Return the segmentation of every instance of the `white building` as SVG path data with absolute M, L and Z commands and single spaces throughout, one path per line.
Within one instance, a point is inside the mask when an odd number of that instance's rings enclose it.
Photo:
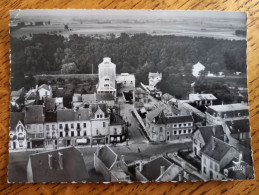
M 196 104 L 198 106 L 204 106 L 213 105 L 213 102 L 217 100 L 217 98 L 212 94 L 202 94 L 196 93 L 198 94 L 189 94 L 189 101 Z
M 205 66 L 203 65 L 199 62 L 197 64 L 193 65 L 192 70 L 192 75 L 196 77 L 199 77 L 200 76 L 200 72 L 204 70 L 205 70 Z
M 52 98 L 52 89 L 50 85 L 43 84 L 37 88 L 37 87 L 36 85 L 36 90 L 37 90 L 39 94 L 39 98 L 42 99 L 46 97 L 51 98 Z
M 148 75 L 149 79 L 149 86 L 148 86 L 150 90 L 154 90 L 155 89 L 157 84 L 162 80 L 162 73 L 158 73 L 157 71 L 157 73 L 153 73 L 149 72 L 149 77 Z
M 119 76 L 118 74 L 116 78 L 117 84 L 121 84 L 122 87 L 125 87 L 135 89 L 135 78 L 134 74 L 125 73 L 121 73 Z

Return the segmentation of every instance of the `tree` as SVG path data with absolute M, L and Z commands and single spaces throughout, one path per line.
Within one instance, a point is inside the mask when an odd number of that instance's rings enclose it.
M 64 24 L 64 29 L 67 30 L 69 30 L 69 26 L 66 24 L 65 26 Z

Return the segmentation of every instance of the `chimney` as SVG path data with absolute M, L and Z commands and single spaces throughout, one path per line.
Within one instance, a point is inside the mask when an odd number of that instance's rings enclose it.
M 215 125 L 214 127 L 213 125 L 212 129 L 214 136 L 216 132 L 216 130 Z
M 99 144 L 97 144 L 97 156 L 99 156 L 99 151 L 100 149 Z
M 139 164 L 139 171 L 140 173 L 143 169 L 143 167 L 142 160 Z
M 48 154 L 48 161 L 49 167 L 52 171 L 53 165 L 53 158 L 51 154 Z
M 214 138 L 212 140 L 212 150 L 215 150 L 216 146 L 216 142 Z
M 243 158 L 243 156 L 242 151 L 239 155 L 239 162 L 241 162 Z
M 59 152 L 58 151 L 59 165 L 61 170 L 63 170 L 63 154 Z
M 160 166 L 160 175 L 163 175 L 165 171 L 165 166 Z
M 121 155 L 121 161 L 124 162 L 125 162 L 125 155 Z

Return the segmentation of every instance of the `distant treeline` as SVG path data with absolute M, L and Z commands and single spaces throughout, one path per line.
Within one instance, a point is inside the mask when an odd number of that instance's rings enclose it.
M 108 39 L 85 36 L 72 35 L 67 38 L 57 35 L 39 34 L 33 35 L 31 40 L 19 39 L 11 37 L 12 81 L 12 89 L 15 90 L 22 86 L 21 78 L 24 78 L 24 74 L 46 74 L 54 72 L 65 72 L 69 70 L 67 73 L 92 73 L 92 64 L 93 66 L 93 72 L 97 73 L 98 69 L 98 65 L 106 55 L 117 65 L 117 72 L 120 73 L 124 72 L 135 73 L 137 83 L 142 82 L 148 84 L 148 72 L 163 72 L 163 80 L 159 85 L 163 92 L 168 92 L 177 97 L 181 97 L 185 96 L 189 89 L 190 85 L 195 79 L 192 75 L 192 65 L 198 62 L 200 62 L 206 66 L 206 70 L 215 73 L 220 72 L 231 73 L 235 71 L 246 73 L 246 41 L 227 40 L 223 40 L 211 38 L 204 38 L 180 37 L 172 35 L 160 36 L 153 36 L 146 34 L 137 34 L 133 36 L 129 36 L 128 34 L 122 33 L 120 37 L 113 35 Z

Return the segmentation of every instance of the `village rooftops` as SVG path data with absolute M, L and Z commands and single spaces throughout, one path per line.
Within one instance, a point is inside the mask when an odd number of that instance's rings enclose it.
M 97 102 L 102 101 L 114 101 L 114 96 L 110 93 L 106 93 L 102 94 L 96 94 L 96 100 Z
M 65 109 L 57 110 L 57 122 L 76 121 L 85 121 L 90 120 L 89 112 L 89 108 L 80 108 L 78 109 Z
M 46 110 L 55 110 L 56 106 L 56 99 L 54 98 L 45 98 L 44 102 L 45 101 L 44 103 L 45 107 Z
M 221 105 L 217 105 L 209 106 L 207 107 L 217 112 L 224 112 L 235 111 L 244 110 L 248 110 L 249 108 L 247 104 L 239 103 L 235 103 L 237 104 L 231 104 Z
M 202 137 L 203 137 L 203 139 L 206 144 L 210 142 L 211 137 L 213 136 L 221 140 L 224 140 L 224 133 L 222 125 L 218 125 L 214 126 L 202 126 L 198 127 L 198 131 L 200 132 Z
M 147 112 L 146 118 L 151 122 L 155 119 L 154 118 L 158 116 L 162 110 L 159 106 L 158 108 L 157 108 L 154 110 Z
M 117 160 L 118 156 L 110 147 L 105 145 L 106 146 L 101 147 L 99 150 L 98 158 L 101 160 L 108 169 L 112 168 L 112 166 Z
M 45 112 L 45 121 L 46 123 L 57 122 L 57 113 L 55 112 Z
M 11 112 L 10 115 L 10 130 L 15 130 L 16 127 L 19 121 L 21 121 L 24 125 L 25 113 L 26 112 Z
M 106 115 L 104 116 L 108 116 L 108 114 L 106 108 L 107 110 L 106 105 L 107 104 L 103 104 L 99 103 L 101 104 L 90 104 L 91 115 L 93 118 L 93 116 L 98 110 L 99 109 L 103 110 L 101 111 Z
M 16 91 L 11 91 L 11 97 L 19 97 L 21 94 L 22 96 L 22 94 L 24 91 L 25 90 L 23 86 L 22 88 Z
M 166 123 L 180 123 L 193 122 L 193 117 L 191 115 L 187 115 L 185 116 L 178 116 L 168 117 L 166 121 Z
M 217 98 L 212 94 L 200 94 L 196 93 L 198 94 L 189 94 L 189 100 L 196 101 L 213 100 L 217 100 Z
M 41 105 L 33 105 L 31 106 L 27 106 L 25 109 L 25 124 L 43 124 L 44 122 L 44 113 L 43 106 Z
M 223 157 L 229 153 L 233 152 L 234 150 L 237 151 L 233 147 L 221 140 L 212 136 L 208 144 L 205 145 L 201 150 L 202 153 L 219 162 Z
M 117 114 L 114 113 L 110 113 L 110 125 L 123 125 L 125 123 L 121 116 Z
M 94 94 L 82 94 L 82 101 L 85 103 L 95 103 L 96 101 L 96 95 Z
M 31 154 L 29 158 L 28 169 L 32 172 L 31 179 L 29 175 L 29 182 L 81 182 L 87 180 L 88 174 L 84 161 L 82 154 L 74 147 L 67 147 L 69 148 L 62 149 L 46 152 Z
M 158 157 L 142 165 L 143 167 L 142 171 L 139 172 L 149 181 L 156 181 L 161 175 L 161 166 L 165 166 L 164 167 L 165 172 L 173 163 L 172 163 L 163 157 L 161 156 Z
M 227 125 L 231 133 L 231 134 L 235 134 L 243 132 L 250 132 L 250 130 L 249 119 L 236 119 L 238 120 L 234 120 L 226 121 L 226 125 Z

